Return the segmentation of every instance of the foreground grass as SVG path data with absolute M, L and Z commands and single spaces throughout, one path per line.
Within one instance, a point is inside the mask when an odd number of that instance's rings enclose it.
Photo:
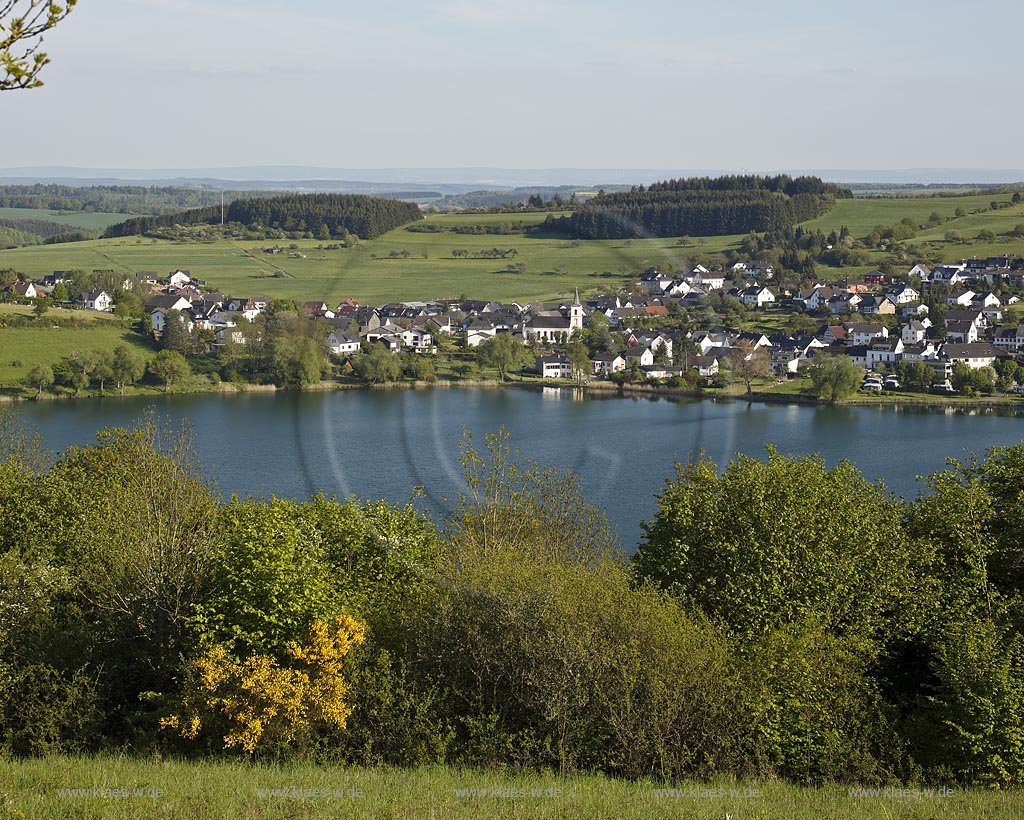
M 109 818 L 163 818 L 167 820 L 211 820 L 331 818 L 539 818 L 727 818 L 784 818 L 788 820 L 877 817 L 940 820 L 963 817 L 991 820 L 1018 818 L 1024 814 L 1024 796 L 1018 791 L 996 792 L 955 788 L 928 795 L 900 790 L 862 795 L 840 785 L 810 788 L 772 782 L 727 782 L 668 784 L 620 781 L 596 776 L 565 777 L 426 767 L 411 770 L 303 764 L 278 766 L 225 762 L 143 761 L 125 758 L 57 758 L 23 761 L 0 761 L 0 817 L 39 820 Z

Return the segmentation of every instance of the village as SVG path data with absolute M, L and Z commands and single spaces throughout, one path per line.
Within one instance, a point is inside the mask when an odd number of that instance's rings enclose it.
M 759 363 L 757 375 L 783 380 L 797 376 L 819 355 L 842 356 L 866 372 L 888 374 L 887 380 L 867 378 L 861 388 L 867 392 L 900 388 L 895 373 L 900 363 L 922 363 L 930 369 L 932 386 L 937 392 L 953 392 L 950 378 L 958 362 L 975 371 L 1015 357 L 1024 346 L 1024 325 L 1006 324 L 1007 309 L 1020 301 L 1024 277 L 1015 257 L 1002 256 L 928 267 L 919 263 L 897 276 L 876 271 L 836 281 L 805 282 L 798 286 L 775 285 L 775 273 L 769 262 L 739 261 L 719 271 L 698 264 L 685 271 L 650 270 L 620 292 L 581 297 L 578 291 L 563 301 L 546 303 L 491 302 L 466 298 L 365 305 L 349 298 L 333 306 L 321 300 L 287 304 L 301 316 L 324 323 L 328 350 L 343 365 L 375 344 L 393 353 L 436 354 L 442 340 L 472 350 L 503 333 L 523 343 L 537 375 L 544 378 L 581 381 L 595 379 L 659 382 L 689 378 L 710 385 L 737 366 L 737 357 Z M 143 323 L 158 339 L 172 321 L 181 321 L 189 331 L 206 331 L 212 353 L 230 343 L 245 344 L 245 329 L 274 307 L 275 300 L 265 296 L 230 296 L 210 290 L 187 270 L 175 270 L 165 276 L 143 270 L 121 282 L 120 290 L 142 295 Z M 20 280 L 5 286 L 6 300 L 47 302 L 57 288 L 73 281 L 69 272 L 57 272 L 38 281 Z M 120 295 L 116 288 L 83 290 L 63 304 L 93 311 L 113 311 Z M 568 348 L 585 339 L 587 365 Z M 744 330 L 725 321 L 742 316 Z

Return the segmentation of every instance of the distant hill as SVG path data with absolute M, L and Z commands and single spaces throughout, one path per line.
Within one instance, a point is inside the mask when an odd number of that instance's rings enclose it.
M 401 190 L 428 190 L 451 194 L 532 186 L 553 187 L 571 185 L 597 189 L 614 185 L 648 185 L 667 178 L 714 177 L 758 172 L 763 175 L 816 176 L 827 182 L 850 183 L 932 184 L 941 183 L 987 186 L 1024 181 L 1024 169 L 919 168 L 915 169 L 691 168 L 564 168 L 516 169 L 493 167 L 386 168 L 364 169 L 316 167 L 294 165 L 158 169 L 92 168 L 45 166 L 0 169 L 0 183 L 61 182 L 74 185 L 139 183 L 149 185 L 205 185 L 216 188 L 244 189 L 298 189 L 375 194 L 383 194 Z

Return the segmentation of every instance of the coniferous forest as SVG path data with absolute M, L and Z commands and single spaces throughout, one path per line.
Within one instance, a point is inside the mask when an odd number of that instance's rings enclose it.
M 782 778 L 792 782 L 925 783 L 1019 786 L 1024 782 L 1024 563 L 1021 546 L 1024 446 L 998 449 L 931 477 L 922 497 L 907 503 L 867 480 L 848 462 L 829 469 L 818 456 L 741 458 L 721 468 L 703 459 L 681 467 L 660 495 L 658 511 L 634 557 L 623 555 L 604 515 L 585 502 L 577 476 L 523 460 L 500 434 L 461 445 L 467 491 L 436 521 L 409 505 L 334 499 L 222 498 L 203 471 L 188 433 L 145 418 L 133 428 L 102 431 L 95 444 L 52 455 L 7 411 L 0 427 L 0 753 L 19 756 L 120 750 L 191 757 L 334 760 L 360 764 L 492 766 L 562 772 L 599 772 L 627 778 Z
M 391 199 L 361 195 L 323 194 L 290 194 L 272 197 L 236 199 L 226 206 L 223 216 L 226 222 L 241 224 L 248 228 L 274 228 L 292 232 L 311 232 L 322 235 L 324 227 L 330 236 L 339 237 L 352 234 L 364 239 L 372 239 L 395 228 L 422 218 L 419 207 L 414 203 Z M 219 224 L 223 215 L 219 205 L 152 217 L 138 217 L 110 227 L 104 234 L 106 238 L 144 234 L 155 229 L 184 225 Z
M 568 216 L 548 218 L 545 226 L 548 230 L 564 232 L 581 239 L 627 239 L 647 236 L 668 237 L 689 235 L 706 236 L 779 230 L 822 215 L 830 209 L 836 198 L 853 196 L 849 191 L 815 177 L 792 177 L 781 175 L 772 177 L 749 176 L 679 179 L 634 188 L 627 192 L 600 194 Z

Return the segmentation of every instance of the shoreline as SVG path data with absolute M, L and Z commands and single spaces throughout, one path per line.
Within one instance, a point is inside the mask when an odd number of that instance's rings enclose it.
M 880 400 L 876 398 L 856 397 L 833 405 L 805 395 L 767 391 L 751 393 L 721 393 L 709 390 L 699 392 L 658 385 L 619 385 L 606 381 L 590 381 L 581 385 L 553 379 L 537 379 L 501 382 L 495 379 L 473 379 L 469 380 L 406 381 L 376 384 L 365 384 L 325 381 L 299 388 L 286 388 L 272 385 L 225 383 L 197 385 L 185 390 L 164 391 L 136 390 L 122 395 L 116 391 L 90 392 L 76 397 L 69 393 L 45 393 L 39 396 L 0 394 L 0 404 L 19 404 L 25 402 L 51 402 L 105 399 L 153 398 L 180 396 L 337 392 L 356 390 L 434 390 L 470 389 L 483 390 L 553 388 L 569 391 L 578 391 L 602 398 L 625 397 L 722 402 L 750 402 L 827 407 L 868 407 L 900 409 L 904 407 L 949 409 L 959 411 L 1003 411 L 1013 415 L 1024 415 L 1024 401 L 1014 397 L 976 399 L 960 397 L 924 397 L 917 395 Z

